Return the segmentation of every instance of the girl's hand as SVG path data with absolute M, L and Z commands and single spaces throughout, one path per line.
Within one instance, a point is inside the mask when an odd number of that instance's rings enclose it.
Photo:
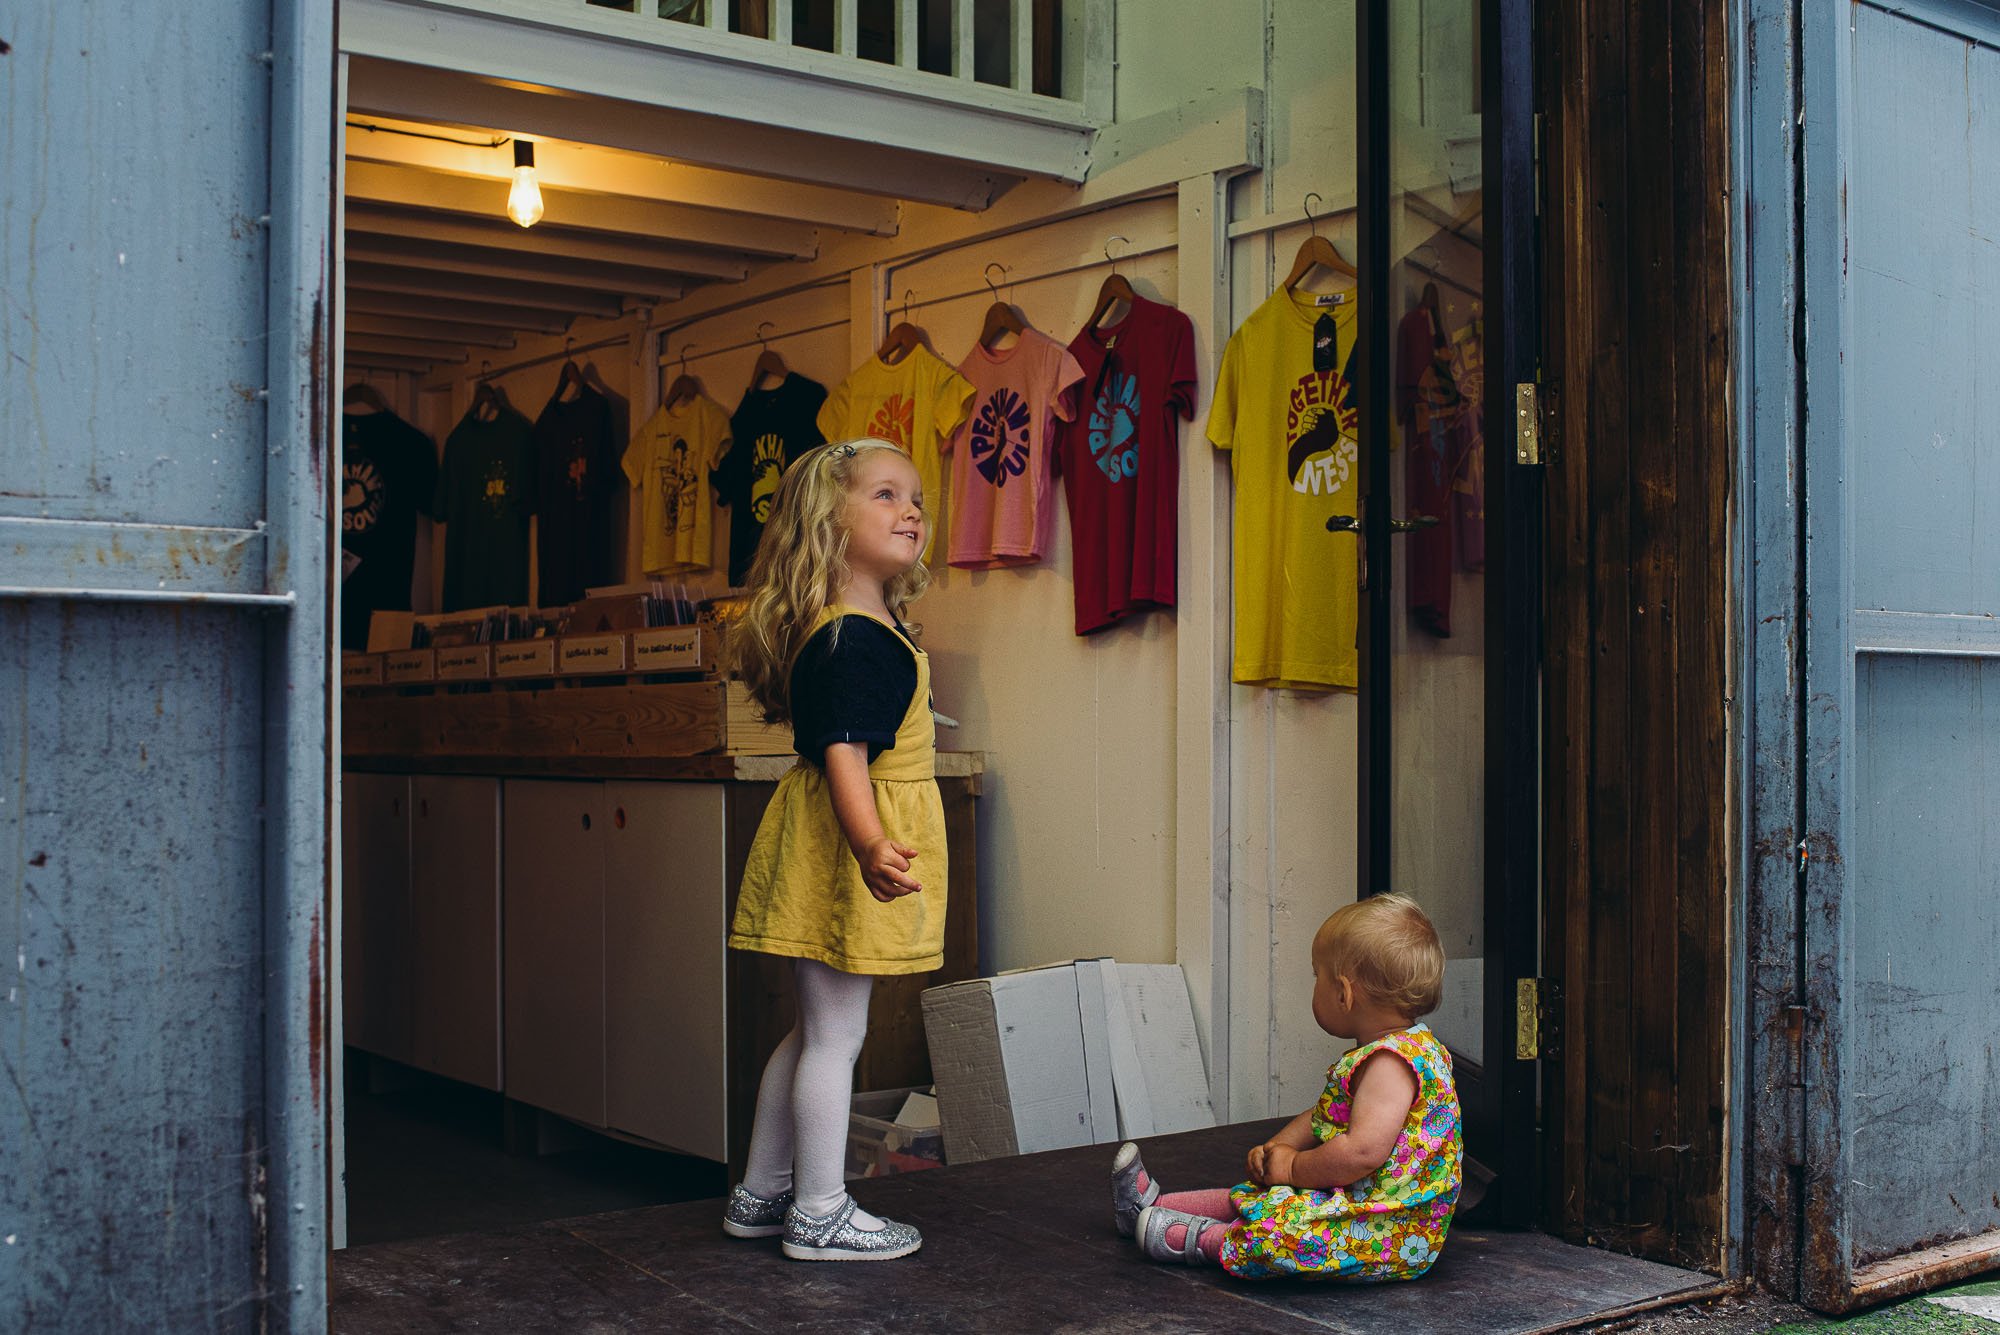
M 1288 1145 L 1272 1144 L 1267 1147 L 1263 1165 L 1265 1174 L 1261 1185 L 1273 1186 L 1291 1183 L 1294 1165 L 1298 1152 Z
M 1247 1164 L 1249 1179 L 1258 1186 L 1268 1186 L 1265 1176 L 1265 1169 L 1269 1143 L 1253 1146 L 1248 1153 Z
M 909 875 L 912 861 L 919 855 L 916 849 L 899 843 L 886 835 L 880 835 L 868 842 L 856 855 L 866 885 L 873 897 L 884 903 L 921 890 L 921 883 Z

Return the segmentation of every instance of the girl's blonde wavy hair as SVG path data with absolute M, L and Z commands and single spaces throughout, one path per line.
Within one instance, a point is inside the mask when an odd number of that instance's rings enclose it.
M 904 454 L 895 444 L 875 437 L 822 445 L 801 457 L 783 473 L 748 575 L 752 592 L 746 611 L 731 628 L 727 644 L 731 665 L 768 721 L 782 724 L 790 719 L 789 684 L 793 663 L 816 627 L 821 614 L 852 576 L 845 559 L 849 536 L 841 518 L 863 460 L 880 450 Z M 922 560 L 884 586 L 889 613 L 900 620 L 908 604 L 922 594 L 931 578 Z M 926 505 L 924 515 L 927 537 L 932 516 Z

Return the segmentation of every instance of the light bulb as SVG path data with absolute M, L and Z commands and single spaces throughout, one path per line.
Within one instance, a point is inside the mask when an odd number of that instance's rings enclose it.
M 544 205 L 535 172 L 533 143 L 516 139 L 515 144 L 515 164 L 507 207 L 508 216 L 521 227 L 530 228 L 544 216 Z

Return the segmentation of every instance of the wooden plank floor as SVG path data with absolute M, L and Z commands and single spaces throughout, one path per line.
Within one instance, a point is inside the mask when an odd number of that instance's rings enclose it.
M 1415 1284 L 1370 1286 L 1232 1280 L 1214 1270 L 1154 1265 L 1115 1232 L 1108 1214 L 1108 1145 L 855 1183 L 853 1192 L 866 1207 L 922 1228 L 926 1246 L 911 1259 L 879 1264 L 803 1264 L 783 1259 L 776 1240 L 739 1241 L 721 1234 L 717 1201 L 648 1207 L 524 1228 L 351 1249 L 334 1255 L 333 1329 L 360 1335 L 469 1330 L 587 1334 L 666 1331 L 917 1332 L 1130 1332 L 1157 1335 L 1204 1331 L 1519 1334 L 1582 1319 L 1641 1300 L 1707 1286 L 1709 1276 L 1557 1242 L 1540 1234 L 1455 1230 L 1433 1272 Z M 1275 1129 L 1275 1121 L 1144 1141 L 1145 1159 L 1168 1190 L 1230 1184 L 1239 1176 L 1243 1149 Z

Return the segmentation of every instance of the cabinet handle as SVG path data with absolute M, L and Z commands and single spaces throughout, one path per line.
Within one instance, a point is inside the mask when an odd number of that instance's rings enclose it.
M 589 813 L 585 812 L 581 817 L 583 829 L 587 831 L 591 829 L 592 822 Z
M 626 814 L 624 808 L 621 806 L 614 809 L 614 828 L 619 829 L 625 828 L 626 822 Z
M 418 813 L 420 817 L 428 818 L 428 803 L 427 799 L 420 799 L 418 805 Z

